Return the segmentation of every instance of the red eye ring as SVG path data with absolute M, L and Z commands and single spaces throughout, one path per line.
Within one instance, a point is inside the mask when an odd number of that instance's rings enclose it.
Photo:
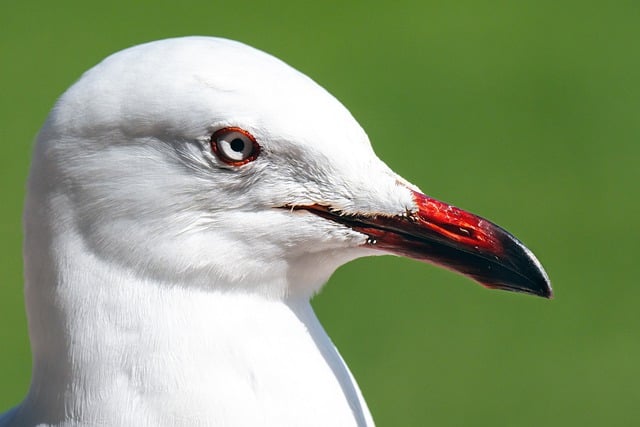
M 214 132 L 210 142 L 212 150 L 220 160 L 227 164 L 234 166 L 241 166 L 256 159 L 260 152 L 260 146 L 253 135 L 244 129 L 237 127 L 225 127 Z

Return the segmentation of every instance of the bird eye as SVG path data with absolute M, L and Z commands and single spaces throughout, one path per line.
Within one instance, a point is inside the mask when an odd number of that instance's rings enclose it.
M 253 136 L 249 132 L 237 127 L 229 127 L 218 130 L 211 136 L 211 143 L 212 151 L 225 163 L 235 166 L 240 166 L 256 159 L 260 151 L 260 147 Z

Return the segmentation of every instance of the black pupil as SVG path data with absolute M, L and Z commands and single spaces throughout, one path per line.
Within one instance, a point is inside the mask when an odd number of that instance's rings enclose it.
M 239 138 L 238 138 L 231 140 L 230 145 L 231 149 L 236 152 L 242 152 L 244 149 L 245 144 L 243 140 Z

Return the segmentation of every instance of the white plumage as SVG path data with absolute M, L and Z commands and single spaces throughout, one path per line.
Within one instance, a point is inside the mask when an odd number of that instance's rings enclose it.
M 54 425 L 59 426 L 373 426 L 369 411 L 351 374 L 315 316 L 308 301 L 339 265 L 361 256 L 395 252 L 447 265 L 443 260 L 383 244 L 392 233 L 385 221 L 419 224 L 423 219 L 418 191 L 377 159 L 363 130 L 339 102 L 310 79 L 271 56 L 236 42 L 216 38 L 191 37 L 144 44 L 115 54 L 84 74 L 57 102 L 40 133 L 34 151 L 25 210 L 25 290 L 33 355 L 33 375 L 30 392 L 21 404 L 0 418 L 0 426 Z M 222 155 L 211 136 L 222 129 L 239 129 L 256 142 L 260 154 L 240 166 Z M 362 228 L 361 220 L 379 228 L 385 235 L 371 234 Z M 530 264 L 547 280 L 536 259 L 523 247 Z M 535 292 L 532 285 L 514 285 L 515 290 Z M 507 278 L 489 285 L 509 288 Z M 482 275 L 453 267 L 478 279 Z M 244 138 L 241 149 L 251 150 Z

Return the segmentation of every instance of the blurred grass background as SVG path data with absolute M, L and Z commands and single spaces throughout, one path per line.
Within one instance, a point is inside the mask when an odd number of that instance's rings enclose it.
M 112 52 L 149 40 L 192 34 L 221 36 L 240 40 L 276 55 L 315 79 L 345 103 L 369 134 L 377 153 L 394 169 L 428 193 L 489 218 L 513 232 L 539 256 L 553 281 L 557 299 L 551 301 L 481 289 L 466 279 L 427 265 L 392 257 L 361 259 L 340 269 L 314 303 L 321 320 L 353 370 L 379 426 L 489 426 L 639 426 L 640 326 L 638 277 L 640 114 L 640 3 L 628 1 L 435 1 L 357 2 L 142 1 L 62 2 L 3 1 L 0 7 L 0 105 L 2 154 L 0 158 L 0 409 L 17 404 L 27 390 L 30 376 L 30 357 L 22 295 L 21 211 L 32 140 L 56 98 L 87 69 Z

